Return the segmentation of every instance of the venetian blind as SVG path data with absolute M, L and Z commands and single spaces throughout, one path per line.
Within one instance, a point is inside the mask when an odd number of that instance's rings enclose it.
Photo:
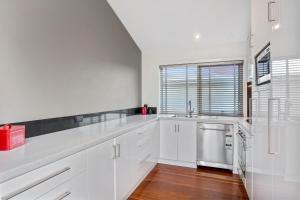
M 236 62 L 215 63 L 184 65 L 160 66 L 160 114 L 188 114 L 189 111 L 188 102 L 191 101 L 192 105 L 193 114 L 204 115 L 218 115 L 241 116 L 243 113 L 243 70 L 241 61 Z
M 201 115 L 221 115 L 238 116 L 242 116 L 243 112 L 243 76 L 242 63 L 238 64 L 232 64 L 210 65 L 200 65 L 198 75 L 198 114 Z

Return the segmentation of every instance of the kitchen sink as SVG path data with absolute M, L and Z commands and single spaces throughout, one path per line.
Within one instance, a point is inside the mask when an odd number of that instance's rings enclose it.
M 191 116 L 183 114 L 176 114 L 171 117 L 178 118 L 196 118 L 199 116 L 193 115 Z

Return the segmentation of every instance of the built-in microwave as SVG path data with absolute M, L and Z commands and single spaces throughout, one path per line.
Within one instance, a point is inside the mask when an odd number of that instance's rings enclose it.
M 269 43 L 257 54 L 255 58 L 256 76 L 256 85 L 261 85 L 266 84 L 271 82 L 271 56 L 270 47 L 270 43 Z

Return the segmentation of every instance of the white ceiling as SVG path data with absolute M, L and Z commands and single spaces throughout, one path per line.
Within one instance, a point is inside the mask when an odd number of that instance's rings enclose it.
M 250 0 L 155 0 L 107 0 L 142 51 L 151 51 L 176 49 L 179 48 L 184 49 L 195 48 L 195 46 L 218 46 L 242 42 L 246 40 L 249 29 Z M 201 39 L 195 42 L 195 34 L 201 34 Z

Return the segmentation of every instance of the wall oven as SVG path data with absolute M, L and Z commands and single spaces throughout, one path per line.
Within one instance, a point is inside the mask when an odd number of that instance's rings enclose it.
M 270 43 L 269 43 L 256 55 L 255 59 L 256 77 L 256 85 L 261 85 L 272 82 L 271 81 L 271 56 L 270 47 Z

